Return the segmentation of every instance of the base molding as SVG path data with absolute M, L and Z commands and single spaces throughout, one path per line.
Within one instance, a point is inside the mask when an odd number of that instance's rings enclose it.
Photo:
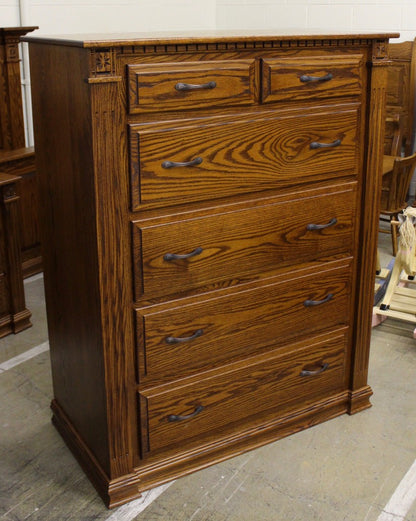
M 107 506 L 113 508 L 132 500 L 139 498 L 144 491 L 267 444 L 346 413 L 352 414 L 370 406 L 369 397 L 372 393 L 370 386 L 355 392 L 343 392 L 282 417 L 263 422 L 251 428 L 235 433 L 178 453 L 167 455 L 163 458 L 145 459 L 141 465 L 133 469 L 130 473 L 111 480 L 93 454 L 85 444 L 56 400 L 52 400 L 53 423 L 80 464 Z
M 40 254 L 36 251 L 25 251 L 23 256 L 24 258 L 22 262 L 22 266 L 23 278 L 25 279 L 42 272 L 43 270 L 42 258 Z M 29 258 L 25 259 L 26 255 Z M 37 248 L 33 249 L 36 250 Z
M 349 391 L 349 408 L 348 413 L 351 415 L 371 407 L 370 397 L 371 397 L 373 393 L 371 387 L 367 385 L 355 391 Z
M 0 323 L 0 338 L 4 337 L 12 333 L 16 334 L 32 326 L 32 324 L 30 320 L 31 316 L 31 311 L 25 309 L 13 315 L 8 315 L 1 318 Z
M 109 503 L 108 488 L 109 478 L 101 467 L 93 454 L 86 445 L 78 434 L 76 430 L 56 400 L 53 400 L 50 407 L 53 413 L 52 422 L 86 474 L 107 506 Z
M 12 316 L 12 328 L 14 333 L 17 333 L 26 329 L 32 326 L 32 324 L 30 321 L 31 315 L 32 315 L 30 311 L 26 309 L 23 310 L 17 313 Z

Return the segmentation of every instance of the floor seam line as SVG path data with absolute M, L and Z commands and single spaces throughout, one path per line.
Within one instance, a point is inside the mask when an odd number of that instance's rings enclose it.
M 49 342 L 47 341 L 34 347 L 0 364 L 0 374 L 9 370 L 35 357 L 44 352 L 49 350 Z

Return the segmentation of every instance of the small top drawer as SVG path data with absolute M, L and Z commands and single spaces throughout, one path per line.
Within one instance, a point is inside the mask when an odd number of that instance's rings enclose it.
M 245 105 L 253 104 L 257 101 L 256 60 L 250 59 L 240 59 L 242 60 L 199 62 L 188 62 L 139 65 L 128 65 L 128 89 L 129 109 L 130 113 L 192 109 L 210 106 L 222 106 Z
M 288 100 L 297 100 L 331 98 L 346 96 L 358 96 L 362 90 L 363 82 L 362 72 L 363 68 L 363 55 L 339 55 L 331 56 L 323 55 L 312 57 L 293 57 L 287 58 L 265 59 L 263 63 L 263 75 L 262 102 L 272 102 Z

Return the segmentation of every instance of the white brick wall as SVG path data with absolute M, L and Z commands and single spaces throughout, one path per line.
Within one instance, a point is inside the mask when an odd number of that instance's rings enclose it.
M 20 0 L 24 7 L 22 19 L 22 25 L 36 25 L 40 27 L 39 33 L 52 34 L 63 34 L 87 32 L 116 32 L 158 30 L 210 29 L 215 27 L 216 0 L 70 0 Z M 0 0 L 2 2 L 14 2 L 11 0 Z M 14 0 L 17 5 L 19 0 Z
M 401 40 L 409 40 L 416 37 L 416 0 L 269 0 L 216 0 L 216 21 L 217 27 L 222 29 L 231 28 L 285 28 L 289 27 L 321 29 L 328 31 L 332 30 L 336 31 L 346 29 L 359 32 L 372 31 L 386 31 L 401 32 Z
M 362 32 L 369 31 L 397 31 L 401 33 L 401 40 L 409 40 L 416 37 L 416 0 L 201 0 L 4 0 L 0 0 L 0 26 L 27 25 L 39 25 L 41 32 L 51 34 L 81 32 L 116 32 L 123 31 L 207 29 L 216 27 L 220 29 L 247 29 L 254 28 L 277 29 L 285 27 L 312 28 L 335 31 L 345 29 Z M 19 14 L 19 5 L 22 5 L 22 15 Z

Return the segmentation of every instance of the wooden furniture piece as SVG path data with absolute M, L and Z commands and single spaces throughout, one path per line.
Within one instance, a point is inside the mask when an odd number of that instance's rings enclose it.
M 0 171 L 14 175 L 20 176 L 21 181 L 18 185 L 18 194 L 20 197 L 20 208 L 21 206 L 19 225 L 21 248 L 22 274 L 24 278 L 31 276 L 42 271 L 42 261 L 40 240 L 39 217 L 39 198 L 37 182 L 37 177 L 35 165 L 35 153 L 33 147 L 24 147 L 15 150 L 5 151 L 0 151 Z
M 399 213 L 407 207 L 407 200 L 410 183 L 416 167 L 416 153 L 408 157 L 401 157 L 383 156 L 383 168 L 380 210 L 382 214 L 388 216 L 390 223 L 390 231 L 392 238 L 393 257 L 397 254 L 397 217 Z
M 402 146 L 404 155 L 408 156 L 413 153 L 414 137 L 414 114 L 415 106 L 414 102 L 416 94 L 416 45 L 415 40 L 391 44 L 389 53 L 391 62 L 388 69 L 387 93 L 387 105 L 386 107 L 387 117 L 399 117 L 402 127 Z M 387 143 L 390 138 L 389 126 L 387 126 L 386 137 Z
M 386 120 L 385 134 L 384 145 L 384 154 L 390 156 L 402 156 L 403 131 L 400 116 L 396 114 L 396 115 L 387 117 Z
M 23 275 L 26 277 L 42 271 L 42 262 L 40 248 L 40 241 L 38 209 L 38 194 L 33 147 L 25 147 L 25 139 L 20 70 L 19 45 L 21 36 L 38 28 L 36 27 L 13 27 L 11 28 L 0 28 L 0 165 L 0 171 L 21 177 L 21 181 L 18 185 L 18 193 L 20 197 L 21 215 L 19 225 L 21 237 Z
M 19 198 L 16 187 L 21 178 L 0 172 L 0 289 L 0 338 L 10 333 L 17 333 L 31 326 L 30 319 L 31 313 L 26 309 L 21 264 L 21 254 L 19 224 L 20 220 L 19 209 Z
M 45 281 L 54 388 L 53 421 L 108 505 L 114 506 L 138 496 L 144 490 L 346 412 L 352 414 L 370 406 L 371 389 L 367 382 L 383 148 L 385 83 L 389 35 L 257 34 L 206 33 L 195 35 L 130 35 L 110 37 L 29 37 L 37 165 L 40 177 L 45 251 Z

